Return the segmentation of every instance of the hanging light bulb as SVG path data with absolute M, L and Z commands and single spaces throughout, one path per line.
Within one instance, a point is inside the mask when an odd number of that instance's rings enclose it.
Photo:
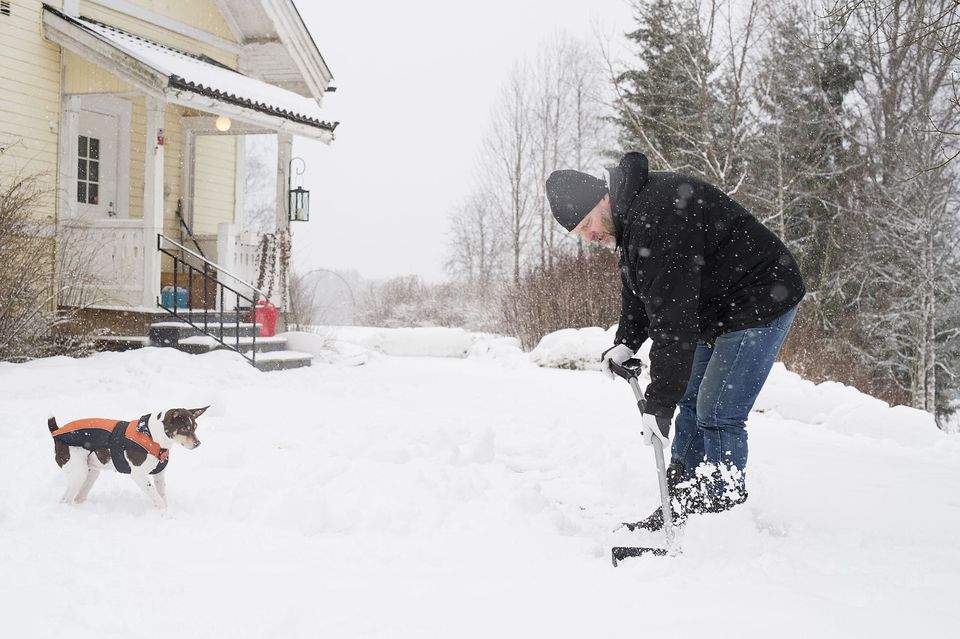
M 230 118 L 221 115 L 216 118 L 215 124 L 215 128 L 219 131 L 224 132 L 228 131 L 231 127 L 232 123 Z

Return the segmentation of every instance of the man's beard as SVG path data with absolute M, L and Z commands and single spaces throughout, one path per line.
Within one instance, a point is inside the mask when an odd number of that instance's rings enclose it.
M 615 235 L 609 234 L 604 236 L 603 240 L 596 240 L 589 243 L 593 246 L 603 248 L 610 251 L 616 251 L 616 240 Z

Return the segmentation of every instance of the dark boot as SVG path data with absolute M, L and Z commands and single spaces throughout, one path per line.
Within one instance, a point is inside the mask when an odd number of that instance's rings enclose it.
M 690 482 L 684 482 L 685 467 L 681 464 L 673 463 L 668 466 L 666 474 L 668 493 L 670 497 L 674 523 L 681 523 L 686 515 L 686 505 L 689 500 L 691 489 Z M 634 523 L 624 523 L 625 527 L 631 532 L 638 529 L 657 531 L 663 528 L 664 522 L 662 507 L 658 507 L 654 512 L 645 519 Z
M 717 513 L 726 511 L 745 502 L 749 496 L 745 489 L 738 491 L 734 497 L 727 495 L 717 498 L 704 497 L 700 512 L 705 513 Z
M 718 469 L 708 475 L 704 474 L 700 476 L 699 488 L 700 499 L 699 512 L 708 513 L 717 513 L 726 511 L 745 502 L 748 497 L 742 472 L 729 472 L 733 469 L 727 469 L 728 473 L 723 473 Z

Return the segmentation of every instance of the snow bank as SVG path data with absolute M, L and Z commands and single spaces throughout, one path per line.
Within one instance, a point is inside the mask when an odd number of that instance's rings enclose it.
M 287 347 L 291 350 L 309 353 L 315 356 L 315 362 L 320 361 L 329 364 L 362 365 L 379 355 L 366 348 L 351 343 L 336 339 L 322 332 L 317 333 L 293 331 L 284 333 L 279 335 L 287 340 Z
M 311 368 L 261 374 L 236 354 L 220 351 L 199 356 L 152 348 L 81 359 L 54 358 L 17 365 L 0 363 L 0 452 L 0 592 L 7 635 L 21 637 L 118 638 L 143 635 L 160 614 L 165 633 L 181 637 L 391 637 L 736 637 L 740 639 L 953 637 L 958 619 L 953 600 L 960 561 L 955 532 L 960 528 L 960 438 L 931 432 L 929 420 L 908 409 L 892 408 L 842 385 L 813 385 L 777 366 L 750 420 L 749 502 L 726 514 L 690 518 L 682 536 L 682 555 L 632 560 L 613 570 L 608 556 L 611 544 L 660 544 L 662 536 L 609 532 L 618 522 L 646 516 L 659 501 L 652 455 L 639 441 L 637 410 L 628 386 L 595 373 L 518 365 L 516 345 L 495 339 L 471 344 L 467 358 L 395 357 L 372 352 L 364 367 L 317 359 Z M 200 448 L 172 450 L 167 480 L 170 509 L 157 514 L 128 477 L 104 472 L 85 505 L 58 504 L 63 485 L 46 427 L 47 416 L 132 418 L 161 408 L 212 405 L 199 421 Z M 321 348 L 318 339 L 294 335 L 297 349 Z M 593 337 L 587 332 L 559 339 L 574 347 Z
M 917 447 L 930 446 L 942 441 L 943 434 L 938 428 L 932 415 L 923 411 L 904 406 L 893 406 L 844 384 L 831 381 L 815 384 L 787 370 L 782 363 L 776 363 L 754 407 L 755 411 L 772 411 L 782 418 L 814 425 L 822 425 L 837 433 L 880 440 L 890 440 L 906 446 Z
M 934 445 L 941 441 L 942 433 L 929 413 L 904 406 L 893 406 L 851 387 L 835 382 L 814 383 L 786 370 L 782 363 L 777 363 L 754 408 L 758 412 L 774 412 L 781 418 L 825 427 L 837 433 L 879 440 L 890 440 L 906 446 L 921 447 Z M 605 331 L 598 327 L 562 330 L 546 335 L 529 355 L 530 360 L 543 367 L 598 370 L 600 354 L 613 344 L 617 326 Z M 640 378 L 642 387 L 649 382 L 649 357 L 650 341 L 646 340 L 637 355 L 645 365 Z
M 575 329 L 566 329 L 547 334 L 530 353 L 531 360 L 541 366 L 548 367 L 587 370 L 599 370 L 600 355 L 613 344 L 616 327 L 605 331 L 598 327 Z
M 409 328 L 391 328 L 351 327 L 318 327 L 320 333 L 342 343 L 353 344 L 385 355 L 400 356 L 465 358 L 469 356 L 488 356 L 514 358 L 520 351 L 519 340 L 488 334 L 471 332 L 458 328 L 431 327 Z

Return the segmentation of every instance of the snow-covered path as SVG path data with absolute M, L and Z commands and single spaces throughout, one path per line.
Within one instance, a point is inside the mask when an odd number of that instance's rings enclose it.
M 14 637 L 385 637 L 699 637 L 851 637 L 952 636 L 960 620 L 954 601 L 960 572 L 960 438 L 942 435 L 913 410 L 893 409 L 839 385 L 814 386 L 778 368 L 751 419 L 750 501 L 732 513 L 692 519 L 684 534 L 681 557 L 632 560 L 613 570 L 609 558 L 612 524 L 647 514 L 658 502 L 652 456 L 637 438 L 637 413 L 628 387 L 589 372 L 542 369 L 510 359 L 374 358 L 364 367 L 318 364 L 308 369 L 262 374 L 225 352 L 193 357 L 171 350 L 147 349 L 77 360 L 57 358 L 22 365 L 0 364 L 0 409 L 7 418 L 0 430 L 0 607 L 4 635 Z M 128 478 L 106 472 L 83 506 L 59 505 L 63 484 L 45 423 L 51 413 L 62 423 L 80 417 L 132 418 L 164 407 L 212 405 L 199 422 L 200 449 L 172 451 L 168 477 L 169 511 L 159 515 Z

